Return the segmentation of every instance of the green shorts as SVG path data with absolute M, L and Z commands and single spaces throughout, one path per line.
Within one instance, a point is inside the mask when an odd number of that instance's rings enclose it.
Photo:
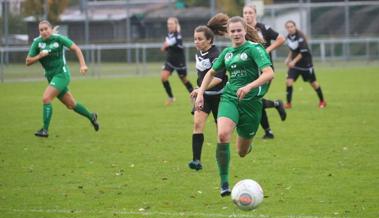
M 52 86 L 58 90 L 59 91 L 58 98 L 61 98 L 69 91 L 68 86 L 70 82 L 70 73 L 66 72 L 60 72 L 62 73 L 58 73 L 51 76 L 46 76 L 50 86 Z
M 256 99 L 256 98 L 249 100 L 244 100 L 240 101 L 223 95 L 219 104 L 218 117 L 227 117 L 237 124 L 236 125 L 237 132 L 239 136 L 246 139 L 250 139 L 254 137 L 260 124 L 262 112 L 262 101 L 260 98 Z

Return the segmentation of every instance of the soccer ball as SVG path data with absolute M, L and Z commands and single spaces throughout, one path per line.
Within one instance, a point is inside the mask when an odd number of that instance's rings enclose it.
M 251 210 L 255 208 L 262 202 L 264 197 L 263 190 L 259 184 L 255 181 L 250 179 L 244 179 L 246 180 L 242 180 L 235 184 L 232 190 L 231 195 L 232 200 L 236 206 L 242 210 Z

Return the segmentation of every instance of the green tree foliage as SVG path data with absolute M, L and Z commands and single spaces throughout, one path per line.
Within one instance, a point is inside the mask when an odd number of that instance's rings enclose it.
M 219 12 L 223 12 L 228 14 L 230 16 L 234 16 L 243 14 L 242 13 L 242 8 L 244 4 L 244 0 L 214 0 L 216 1 L 217 9 Z M 209 7 L 210 5 L 210 1 L 212 0 L 186 0 L 187 5 L 192 6 L 202 6 Z
M 69 0 L 30 0 L 26 0 L 23 5 L 23 11 L 25 15 L 29 16 L 33 16 L 38 20 L 44 17 L 45 13 L 45 5 L 46 1 L 47 1 L 48 5 L 48 14 L 47 18 L 51 23 L 55 23 L 59 21 L 59 15 L 64 11 L 67 6 L 69 2 Z

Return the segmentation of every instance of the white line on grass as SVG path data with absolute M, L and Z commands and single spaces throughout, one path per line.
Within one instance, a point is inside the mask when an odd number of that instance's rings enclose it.
M 341 217 L 336 214 L 336 216 L 331 216 L 309 215 L 275 215 L 253 214 L 233 214 L 211 213 L 205 213 L 183 212 L 140 212 L 136 212 L 124 210 L 92 210 L 84 211 L 86 210 L 64 209 L 18 209 L 0 208 L 0 211 L 6 211 L 12 213 L 36 213 L 59 214 L 104 214 L 128 215 L 151 216 L 176 217 L 189 217 L 187 216 L 196 217 L 217 217 L 240 218 L 334 218 Z

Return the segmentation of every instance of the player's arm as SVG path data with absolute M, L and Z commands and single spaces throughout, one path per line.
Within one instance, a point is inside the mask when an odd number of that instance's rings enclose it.
M 79 62 L 80 68 L 80 73 L 83 74 L 87 73 L 88 69 L 87 65 L 86 65 L 84 57 L 82 52 L 80 48 L 76 44 L 72 44 L 70 48 L 71 51 L 75 52 L 77 58 Z
M 290 61 L 289 61 L 287 65 L 289 68 L 293 68 L 296 64 L 297 63 L 302 59 L 302 55 L 300 52 L 299 54 L 294 57 L 296 58 L 294 58 Z
M 217 77 L 213 77 L 213 78 L 209 84 L 206 90 L 210 89 L 219 84 L 222 82 L 222 79 L 221 79 Z M 198 93 L 199 88 L 197 88 L 193 90 L 190 94 L 190 95 L 192 98 L 196 98 Z
M 211 83 L 213 79 L 216 74 L 216 72 L 212 67 L 206 74 L 203 79 L 202 83 L 200 87 L 197 91 L 197 95 L 195 104 L 195 108 L 198 110 L 201 110 L 204 104 L 204 100 L 203 96 L 206 89 L 208 89 L 208 88 Z
M 278 34 L 275 40 L 270 46 L 266 48 L 267 53 L 270 53 L 271 52 L 282 45 L 283 45 L 283 44 L 285 41 L 285 37 L 279 34 Z
M 26 65 L 29 66 L 37 62 L 44 57 L 46 57 L 48 55 L 48 51 L 47 50 L 43 50 L 39 51 L 38 47 L 38 43 L 37 43 L 34 41 L 31 46 L 27 56 L 26 59 Z
M 266 66 L 261 70 L 261 74 L 257 79 L 243 87 L 237 90 L 237 96 L 239 100 L 243 99 L 245 95 L 253 89 L 265 84 L 266 83 L 270 81 L 274 78 L 274 73 L 272 68 L 270 67 L 272 66 Z
M 289 51 L 287 57 L 284 62 L 287 66 L 288 64 L 288 63 L 292 61 L 291 56 L 292 58 L 292 53 L 293 52 Z
M 41 52 L 36 55 L 32 57 L 28 55 L 26 59 L 26 65 L 29 66 L 35 63 L 36 62 L 37 62 L 41 59 L 47 56 L 48 54 L 48 52 L 44 50 L 41 51 Z

